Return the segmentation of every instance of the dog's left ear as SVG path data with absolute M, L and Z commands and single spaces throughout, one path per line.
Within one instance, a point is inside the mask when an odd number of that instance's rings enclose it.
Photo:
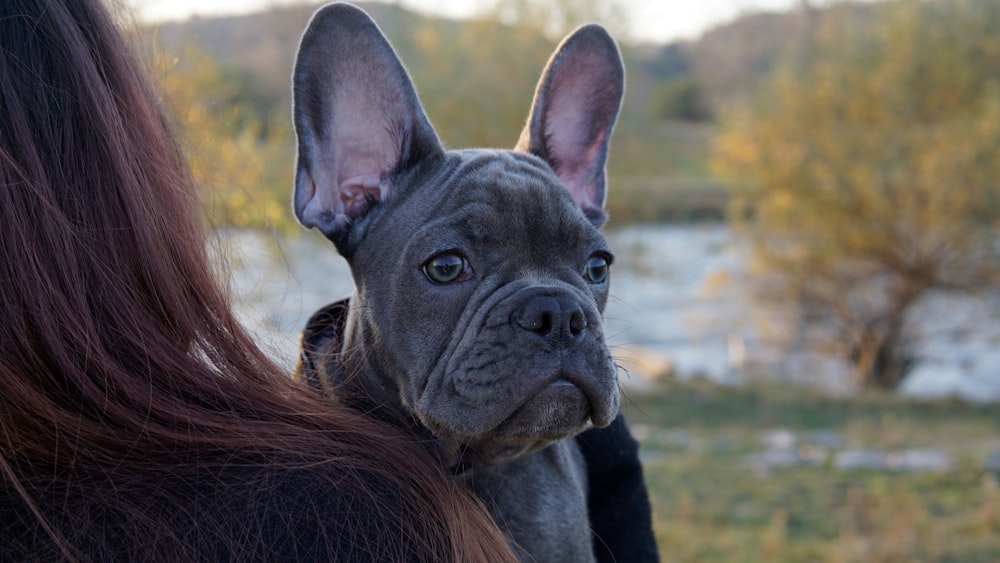
M 605 166 L 609 141 L 622 100 L 624 89 L 624 70 L 621 56 L 614 41 L 605 29 L 595 23 L 578 28 L 559 45 L 543 73 L 537 88 L 529 117 L 515 150 L 530 152 L 546 160 L 567 187 L 575 200 L 594 223 L 601 224 L 605 217 L 603 209 L 606 179 Z
M 391 182 L 393 176 L 414 167 L 420 162 L 441 156 L 443 149 L 421 106 L 410 78 L 388 41 L 368 15 L 350 4 L 334 3 L 319 9 L 310 22 L 301 40 L 293 74 L 293 114 L 298 145 L 297 168 L 293 202 L 296 216 L 304 226 L 317 228 L 344 250 L 338 242 L 345 240 L 354 222 L 368 214 L 376 202 L 384 202 L 395 189 Z

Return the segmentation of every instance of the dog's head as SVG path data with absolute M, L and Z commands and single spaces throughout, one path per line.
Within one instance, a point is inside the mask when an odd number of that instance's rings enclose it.
M 588 423 L 603 427 L 615 418 L 619 399 L 615 365 L 604 341 L 602 315 L 607 298 L 611 252 L 598 230 L 604 219 L 605 157 L 623 91 L 623 66 L 615 43 L 599 25 L 582 26 L 561 43 L 541 77 L 524 131 L 513 150 L 444 150 L 424 112 L 405 69 L 378 27 L 361 10 L 341 3 L 319 9 L 303 36 L 294 72 L 294 117 L 299 151 L 293 208 L 303 225 L 321 230 L 350 262 L 356 286 L 343 335 L 344 383 L 414 417 L 452 451 L 462 450 L 466 463 L 500 462 L 581 431 Z

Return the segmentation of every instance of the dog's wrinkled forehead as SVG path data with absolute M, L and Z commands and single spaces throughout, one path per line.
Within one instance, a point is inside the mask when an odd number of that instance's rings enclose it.
M 530 154 L 499 150 L 467 150 L 451 152 L 448 156 L 456 162 L 454 170 L 449 174 L 449 189 L 442 190 L 444 198 L 440 205 L 441 210 L 447 209 L 455 223 L 463 224 L 463 230 L 471 239 L 488 244 L 502 243 L 514 235 L 552 242 L 574 243 L 581 237 L 591 237 L 597 234 L 596 229 L 546 162 Z

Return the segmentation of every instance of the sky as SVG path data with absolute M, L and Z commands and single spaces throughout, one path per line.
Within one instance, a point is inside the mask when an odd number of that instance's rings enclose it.
M 630 24 L 629 33 L 634 40 L 664 42 L 680 39 L 693 39 L 712 26 L 732 20 L 744 13 L 757 11 L 786 9 L 797 4 L 797 0 L 620 0 Z M 183 19 L 192 15 L 209 16 L 253 11 L 288 2 L 290 0 L 127 0 L 137 7 L 142 19 L 157 21 L 173 19 Z M 457 17 L 469 16 L 484 4 L 486 0 L 394 0 L 408 8 L 428 13 Z

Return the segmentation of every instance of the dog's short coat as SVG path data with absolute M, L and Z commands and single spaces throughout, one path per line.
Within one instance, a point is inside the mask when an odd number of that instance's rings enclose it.
M 608 296 L 608 270 L 614 257 L 598 229 L 604 221 L 605 165 L 608 143 L 622 98 L 624 73 L 617 46 L 601 26 L 580 27 L 559 46 L 541 77 L 526 127 L 514 150 L 444 150 L 427 119 L 402 64 L 376 25 L 360 10 L 344 3 L 325 6 L 314 15 L 301 41 L 294 72 L 294 119 L 299 151 L 293 207 L 301 224 L 323 231 L 350 264 L 357 289 L 351 299 L 318 312 L 306 328 L 300 372 L 338 399 L 410 430 L 483 499 L 523 560 L 584 562 L 594 560 L 588 519 L 587 468 L 573 437 L 589 425 L 605 427 L 616 419 L 619 397 L 615 365 L 604 341 L 602 313 Z

